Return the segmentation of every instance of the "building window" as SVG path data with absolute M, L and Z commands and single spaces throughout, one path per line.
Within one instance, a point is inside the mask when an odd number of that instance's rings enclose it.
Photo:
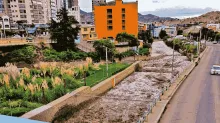
M 122 14 L 122 19 L 125 19 L 125 14 Z
M 94 28 L 91 28 L 91 31 L 94 31 Z
M 112 9 L 107 9 L 107 14 L 112 14 Z
M 9 25 L 5 25 L 5 28 L 9 28 Z
M 125 8 L 122 8 L 122 13 L 125 13 Z
M 108 26 L 108 28 L 107 26 L 108 30 L 113 30 L 113 26 Z
M 83 38 L 87 38 L 87 35 L 83 35 Z
M 122 24 L 125 25 L 125 20 L 122 20 Z
M 84 28 L 84 31 L 87 31 L 87 28 Z
M 108 19 L 112 19 L 112 15 L 108 15 L 107 18 Z
M 8 19 L 6 18 L 5 17 L 4 22 L 8 22 Z
M 110 25 L 112 25 L 112 20 L 107 20 L 107 24 Z
M 125 26 L 122 26 L 122 30 L 125 30 Z

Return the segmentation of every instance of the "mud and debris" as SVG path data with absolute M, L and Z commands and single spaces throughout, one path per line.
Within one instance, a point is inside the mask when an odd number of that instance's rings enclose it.
M 71 123 L 128 123 L 132 123 L 137 122 L 140 117 L 143 113 L 143 112 L 147 110 L 147 105 L 157 98 L 160 94 L 164 85 L 174 82 L 177 77 L 185 68 L 192 63 L 188 60 L 186 56 L 183 56 L 177 52 L 174 52 L 174 60 L 173 65 L 175 70 L 172 72 L 172 58 L 173 50 L 168 47 L 162 42 L 154 42 L 152 46 L 152 57 L 155 57 L 155 59 L 153 58 L 148 61 L 143 61 L 143 68 L 141 71 L 133 73 L 114 88 L 109 91 L 105 94 L 99 97 L 98 99 L 87 105 L 81 110 L 73 115 L 70 119 L 64 122 Z M 172 77 L 172 73 L 176 76 Z

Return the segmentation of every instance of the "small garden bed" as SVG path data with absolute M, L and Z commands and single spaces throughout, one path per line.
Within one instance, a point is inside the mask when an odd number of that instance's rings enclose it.
M 23 68 L 20 72 L 17 67 L 11 64 L 7 64 L 6 67 L 0 68 L 0 114 L 7 115 L 16 116 L 20 116 L 25 113 L 48 103 L 64 95 L 69 92 L 71 92 L 80 87 L 84 85 L 84 78 L 86 78 L 86 86 L 93 86 L 105 79 L 123 70 L 130 65 L 129 64 L 117 63 L 109 64 L 108 77 L 106 73 L 106 65 L 96 65 L 92 64 L 92 60 L 90 58 L 86 58 L 86 62 L 77 66 L 73 66 L 66 63 L 59 65 L 55 63 L 41 63 L 34 65 L 33 69 Z

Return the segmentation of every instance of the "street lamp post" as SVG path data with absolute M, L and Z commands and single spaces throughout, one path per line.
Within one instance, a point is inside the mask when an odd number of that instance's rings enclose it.
M 107 76 L 108 78 L 108 59 L 107 50 L 107 46 L 106 49 L 106 66 Z

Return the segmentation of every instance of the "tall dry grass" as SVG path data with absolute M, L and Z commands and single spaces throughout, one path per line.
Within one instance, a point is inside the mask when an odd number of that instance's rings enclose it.
M 10 87 L 10 78 L 8 74 L 3 74 L 3 83 L 8 87 Z
M 20 72 L 18 68 L 16 68 L 18 67 L 10 63 L 6 63 L 4 67 L 0 67 L 0 74 L 7 74 L 15 80 L 16 78 L 20 76 Z
M 23 68 L 21 73 L 27 77 L 30 77 L 30 70 L 27 68 Z

